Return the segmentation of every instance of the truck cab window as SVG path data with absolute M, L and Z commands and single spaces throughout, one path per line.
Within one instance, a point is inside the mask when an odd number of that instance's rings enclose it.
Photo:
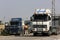
M 42 21 L 42 20 L 45 21 L 51 20 L 50 16 L 49 16 L 45 14 L 36 14 L 31 17 L 31 21 L 39 21 L 37 20 Z
M 48 20 L 51 20 L 50 16 L 48 16 Z

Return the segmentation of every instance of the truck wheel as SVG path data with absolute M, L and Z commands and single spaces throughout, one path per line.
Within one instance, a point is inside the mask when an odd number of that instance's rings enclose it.
M 33 36 L 37 36 L 37 33 L 33 33 Z
M 56 30 L 55 35 L 58 35 L 60 33 L 57 31 Z
M 52 33 L 50 30 L 47 34 L 47 36 L 50 36 Z
M 58 33 L 57 29 L 53 29 L 54 34 L 57 35 L 58 35 Z
M 20 34 L 15 34 L 15 36 L 20 36 Z

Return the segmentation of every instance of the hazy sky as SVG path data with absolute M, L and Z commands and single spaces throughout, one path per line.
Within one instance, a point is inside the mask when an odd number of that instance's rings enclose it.
M 22 17 L 23 19 L 27 19 L 27 16 L 29 18 L 33 13 L 35 8 L 51 8 L 52 6 L 51 1 L 53 0 L 0 0 L 0 19 L 2 19 L 3 20 L 5 16 L 5 20 L 7 20 L 13 17 Z M 56 12 L 57 14 L 60 13 L 60 0 L 56 0 Z

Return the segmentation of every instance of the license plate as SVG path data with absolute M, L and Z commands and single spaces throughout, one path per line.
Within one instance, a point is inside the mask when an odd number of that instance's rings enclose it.
M 42 31 L 42 28 L 38 28 L 38 31 Z

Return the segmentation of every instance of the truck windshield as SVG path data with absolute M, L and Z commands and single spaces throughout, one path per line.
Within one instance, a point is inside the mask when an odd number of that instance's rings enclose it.
M 46 21 L 51 19 L 50 16 L 49 16 L 46 14 L 35 14 L 31 17 L 34 17 L 30 19 L 34 21 L 40 20 L 38 21 Z
M 11 25 L 18 25 L 20 23 L 18 22 L 10 22 Z
M 10 24 L 13 25 L 20 25 L 20 27 L 22 23 L 20 22 L 12 22 L 11 20 Z

